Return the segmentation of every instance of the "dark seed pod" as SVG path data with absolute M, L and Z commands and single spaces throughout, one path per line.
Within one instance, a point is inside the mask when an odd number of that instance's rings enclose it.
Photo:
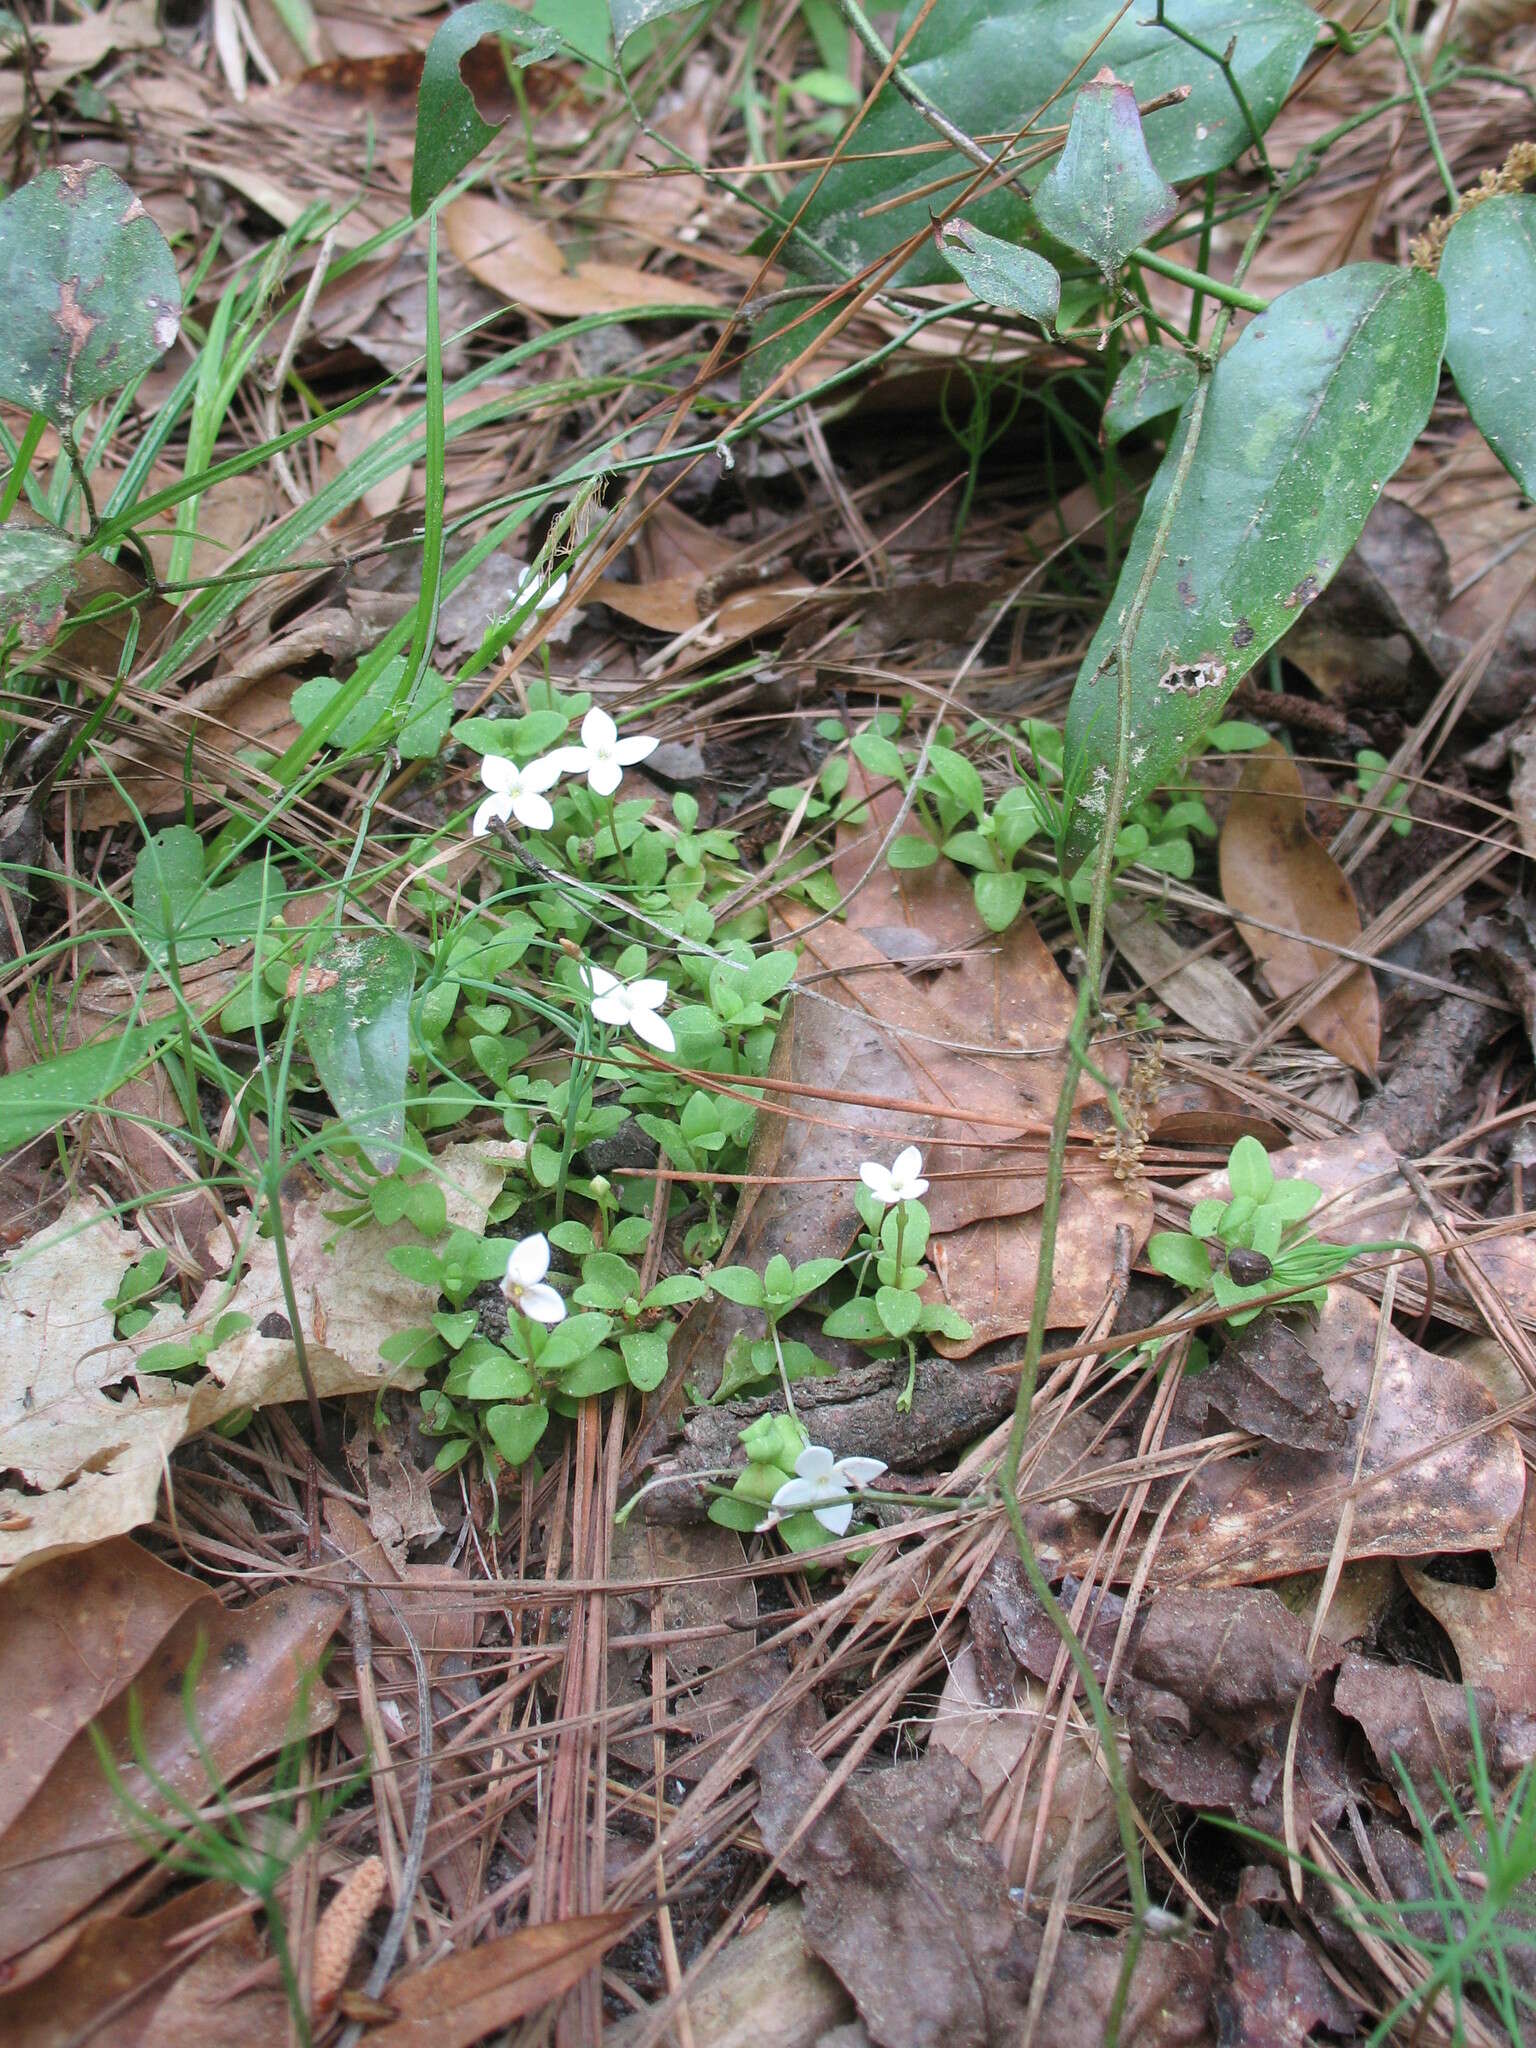
M 1227 1257 L 1227 1270 L 1233 1281 L 1243 1286 L 1260 1284 L 1272 1278 L 1274 1270 L 1271 1260 L 1265 1255 L 1253 1250 L 1237 1247 L 1230 1250 Z

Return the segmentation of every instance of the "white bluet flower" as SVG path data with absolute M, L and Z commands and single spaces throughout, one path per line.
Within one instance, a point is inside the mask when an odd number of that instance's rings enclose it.
M 516 1242 L 509 1253 L 501 1290 L 510 1308 L 544 1324 L 551 1325 L 561 1322 L 567 1313 L 564 1299 L 546 1279 L 550 1263 L 550 1245 L 542 1232 Z
M 664 980 L 654 978 L 625 982 L 602 967 L 589 963 L 582 968 L 582 976 L 592 996 L 592 1016 L 599 1022 L 633 1030 L 639 1038 L 662 1052 L 673 1053 L 676 1049 L 675 1035 L 659 1013 L 670 993 Z
M 547 759 L 563 774 L 585 774 L 590 788 L 599 796 L 610 797 L 620 788 L 624 770 L 646 758 L 659 743 L 655 735 L 620 738 L 614 721 L 605 711 L 595 706 L 586 713 L 580 729 L 580 745 L 557 748 Z
M 504 822 L 510 817 L 530 830 L 547 831 L 553 826 L 554 812 L 543 792 L 554 786 L 560 772 L 552 755 L 522 766 L 502 756 L 486 755 L 481 762 L 481 777 L 490 793 L 475 811 L 471 832 L 477 837 L 487 833 L 493 820 Z
M 829 1448 L 808 1444 L 796 1460 L 796 1477 L 784 1483 L 772 1496 L 771 1507 L 776 1518 L 791 1512 L 810 1510 L 821 1524 L 837 1537 L 844 1534 L 852 1521 L 853 1505 L 845 1496 L 870 1484 L 888 1469 L 882 1460 L 853 1456 L 835 1460 Z
M 534 615 L 538 616 L 555 608 L 562 599 L 569 580 L 567 573 L 562 572 L 551 580 L 539 596 L 534 607 Z M 529 594 L 530 586 L 543 583 L 543 574 L 530 565 L 519 568 L 516 586 L 507 593 L 515 608 L 520 607 Z
M 920 1198 L 928 1190 L 929 1181 L 922 1176 L 923 1157 L 917 1146 L 908 1146 L 899 1153 L 890 1168 L 873 1161 L 864 1161 L 859 1168 L 860 1179 L 881 1204 L 888 1207 Z

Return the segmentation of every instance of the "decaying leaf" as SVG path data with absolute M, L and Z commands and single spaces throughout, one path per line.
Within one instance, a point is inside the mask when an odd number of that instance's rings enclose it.
M 1416 1600 L 1439 1621 L 1455 1647 L 1463 1680 L 1487 1691 L 1502 1713 L 1530 1713 L 1536 1709 L 1536 1511 L 1528 1493 L 1522 1514 L 1492 1555 L 1493 1585 L 1466 1584 L 1405 1562 L 1401 1571 Z
M 633 1913 L 608 1912 L 526 1927 L 442 1960 L 392 1986 L 388 2000 L 399 2016 L 369 2035 L 374 2048 L 466 2048 L 554 2000 L 599 1964 L 603 1955 L 635 1922 Z
M 1238 929 L 1260 963 L 1267 983 L 1281 997 L 1296 995 L 1338 964 L 1338 954 L 1328 946 L 1358 947 L 1362 926 L 1352 887 L 1327 849 L 1306 830 L 1304 791 L 1293 761 L 1275 742 L 1248 758 L 1220 837 L 1220 863 L 1223 898 L 1241 916 L 1244 911 L 1302 936 L 1287 937 L 1241 921 Z M 1362 1074 L 1374 1075 L 1380 1051 L 1380 1014 L 1375 982 L 1368 968 L 1354 968 L 1337 988 L 1307 1009 L 1298 1021 L 1308 1036 Z
M 335 1719 L 335 1701 L 313 1675 L 344 1606 L 340 1598 L 320 1589 L 294 1586 L 274 1591 L 246 1609 L 226 1610 L 210 1599 L 183 1616 L 132 1681 L 140 1704 L 145 1752 L 159 1778 L 194 1803 L 211 1796 L 207 1770 L 184 1710 L 183 1679 L 199 1645 L 205 1650 L 192 1700 L 203 1748 L 227 1784 L 295 1733 L 314 1734 Z M 6 1952 L 13 1955 L 50 1932 L 144 1861 L 144 1848 L 129 1826 L 87 1731 L 81 1731 L 55 1763 L 43 1785 L 0 1837 L 0 1927 Z M 132 1757 L 126 1691 L 105 1710 L 100 1724 L 130 1796 L 153 1808 L 160 1798 Z
M 1409 1667 L 1351 1653 L 1344 1658 L 1335 1683 L 1333 1700 L 1336 1710 L 1361 1723 L 1380 1770 L 1395 1787 L 1397 1762 L 1433 1809 L 1440 1803 L 1436 1788 L 1436 1774 L 1453 1788 L 1467 1783 L 1472 1762 L 1471 1713 L 1476 1712 L 1487 1750 L 1492 1753 L 1495 1706 L 1491 1693 L 1473 1686 L 1469 1705 L 1468 1689 Z
M 1350 1428 L 1347 1442 L 1334 1451 L 1298 1451 L 1271 1445 L 1254 1456 L 1203 1466 L 1181 1494 L 1154 1562 L 1153 1580 L 1191 1580 L 1209 1586 L 1249 1584 L 1325 1565 L 1332 1554 L 1345 1501 L 1353 1494 L 1355 1506 L 1347 1556 L 1413 1557 L 1498 1547 L 1523 1498 L 1524 1470 L 1518 1441 L 1509 1425 L 1492 1423 L 1498 1403 L 1471 1372 L 1454 1361 L 1427 1353 L 1391 1327 L 1382 1334 L 1381 1372 L 1372 1393 L 1372 1367 L 1380 1316 L 1368 1297 L 1337 1283 L 1305 1340 Z M 1370 1418 L 1358 1488 L 1352 1488 L 1359 1430 Z
M 33 1244 L 21 1248 L 0 1280 L 0 1466 L 17 1477 L 0 1495 L 0 1574 L 119 1534 L 152 1519 L 170 1453 L 182 1438 L 242 1408 L 304 1399 L 305 1389 L 292 1336 L 264 1334 L 289 1325 L 273 1240 L 257 1239 L 237 1289 L 213 1280 L 184 1323 L 163 1314 L 131 1343 L 115 1338 L 110 1303 L 144 1243 L 89 1201 L 79 1201 Z M 408 1224 L 343 1229 L 325 1219 L 322 1198 L 296 1202 L 287 1220 L 287 1244 L 312 1373 L 322 1396 L 412 1384 L 410 1375 L 381 1361 L 378 1347 L 387 1337 L 427 1322 L 438 1304 L 435 1292 L 394 1272 L 386 1252 L 413 1235 Z M 508 1168 L 504 1146 L 450 1146 L 436 1162 L 453 1222 L 480 1226 Z M 138 1355 L 150 1343 L 207 1327 L 229 1313 L 249 1317 L 249 1326 L 208 1351 L 206 1376 L 195 1382 L 137 1370 Z
M 450 202 L 442 213 L 445 240 L 470 274 L 513 305 L 561 318 L 647 307 L 712 306 L 722 303 L 716 294 L 696 284 L 600 260 L 569 262 L 547 229 L 507 204 L 476 193 Z
M 1116 946 L 1162 1002 L 1204 1037 L 1245 1046 L 1262 1032 L 1264 1020 L 1260 1006 L 1234 974 L 1217 959 L 1188 953 L 1155 917 L 1150 908 L 1114 904 L 1107 913 L 1107 926 Z
M 1225 1908 L 1222 1918 L 1227 1940 L 1215 1998 L 1221 2040 L 1243 2043 L 1243 2048 L 1306 2048 L 1321 2027 L 1346 2039 L 1354 2030 L 1355 2011 L 1324 1972 L 1306 1938 L 1292 1929 L 1270 1925 L 1251 1905 Z

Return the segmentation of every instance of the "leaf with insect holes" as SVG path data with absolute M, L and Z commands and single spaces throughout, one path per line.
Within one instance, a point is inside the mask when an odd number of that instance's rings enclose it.
M 1148 152 L 1134 89 L 1105 65 L 1075 96 L 1065 147 L 1055 165 L 1034 193 L 1034 211 L 1041 225 L 1060 242 L 1092 261 L 1108 282 L 1130 253 L 1171 218 L 1179 206 L 1176 192 L 1158 173 Z
M 1104 409 L 1102 428 L 1105 444 L 1113 445 L 1135 428 L 1182 409 L 1199 381 L 1194 360 L 1187 354 L 1160 344 L 1141 350 L 1128 361 L 1119 374 Z
M 0 397 L 67 429 L 88 405 L 136 380 L 172 346 L 179 332 L 182 299 L 175 264 L 164 237 L 130 188 L 109 169 L 82 163 L 44 172 L 0 202 L 0 298 L 6 306 L 5 334 L 0 339 Z
M 536 23 L 507 0 L 476 0 L 452 14 L 434 35 L 424 59 L 419 92 L 411 188 L 411 214 L 421 215 L 500 131 L 502 124 L 484 121 L 460 71 L 464 58 L 482 39 L 494 34 L 503 37 L 509 63 L 518 68 L 562 54 L 567 48 L 566 38 L 555 28 Z
M 1192 401 L 1149 489 L 1113 598 L 1082 662 L 1067 712 L 1064 775 L 1070 801 L 1062 853 L 1069 870 L 1077 867 L 1097 843 L 1119 735 L 1117 639 L 1139 589 L 1196 418 L 1200 432 L 1152 579 L 1130 656 L 1132 741 L 1126 813 L 1157 787 L 1218 716 L 1237 683 L 1326 587 L 1354 545 L 1385 484 L 1416 442 L 1436 394 L 1445 327 L 1444 294 L 1423 272 L 1362 262 L 1296 286 L 1253 320 L 1213 371 L 1202 417 Z
M 0 528 L 0 622 L 17 624 L 24 644 L 35 646 L 45 640 L 59 619 L 73 583 L 73 566 L 80 550 L 72 537 L 50 526 L 11 523 Z
M 942 223 L 935 232 L 941 253 L 973 294 L 984 303 L 1049 325 L 1055 321 L 1060 306 L 1061 280 L 1053 265 L 1037 252 L 982 232 L 961 218 Z
M 1536 497 L 1536 219 L 1536 196 L 1522 193 L 1498 195 L 1467 211 L 1451 230 L 1441 258 L 1438 276 L 1448 299 L 1447 362 L 1475 423 L 1528 497 Z
M 332 937 L 298 975 L 302 985 L 294 994 L 304 1041 L 338 1116 L 380 1174 L 392 1173 L 398 1162 L 405 1132 L 405 1097 L 409 1066 L 409 1016 L 417 956 L 405 941 L 389 933 L 375 932 L 356 937 Z
M 697 0 L 609 0 L 615 45 L 621 49 L 630 37 L 641 29 L 697 3 Z

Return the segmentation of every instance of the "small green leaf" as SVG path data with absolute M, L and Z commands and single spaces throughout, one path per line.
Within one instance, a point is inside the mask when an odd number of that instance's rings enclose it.
M 668 1371 L 668 1330 L 659 1328 L 651 1330 L 621 1333 L 619 1344 L 630 1383 L 640 1391 L 648 1392 L 660 1386 Z
M 333 937 L 317 953 L 303 974 L 303 992 L 295 997 L 303 1039 L 336 1112 L 378 1172 L 393 1172 L 405 1137 L 405 1097 L 409 1068 L 409 1017 L 417 955 L 408 943 L 391 933 L 375 932 L 356 937 Z
M 1138 352 L 1123 366 L 1105 406 L 1102 424 L 1104 441 L 1111 446 L 1137 427 L 1181 410 L 1198 383 L 1198 372 L 1190 355 L 1163 345 L 1153 345 Z
M 762 1274 L 755 1274 L 750 1266 L 718 1266 L 708 1279 L 711 1292 L 725 1296 L 741 1309 L 761 1309 L 767 1297 L 762 1282 Z
M 386 664 L 330 734 L 327 743 L 344 752 L 359 748 L 377 731 L 376 747 L 393 746 L 403 759 L 434 759 L 440 750 L 452 717 L 452 684 L 434 668 L 426 669 L 405 704 L 395 703 L 405 676 L 404 658 L 398 657 Z M 291 698 L 292 715 L 301 726 L 309 727 L 319 719 L 346 685 L 329 676 L 316 676 L 300 684 Z
M 1192 1291 L 1200 1291 L 1211 1284 L 1211 1266 L 1204 1245 L 1195 1238 L 1182 1233 L 1163 1232 L 1152 1234 L 1147 1246 L 1147 1259 L 1153 1270 Z
M 769 1259 L 763 1273 L 762 1282 L 765 1297 L 768 1301 L 778 1304 L 787 1303 L 795 1298 L 796 1293 L 794 1272 L 785 1254 L 775 1253 Z
M 520 1466 L 530 1457 L 547 1429 L 550 1418 L 548 1409 L 540 1402 L 499 1405 L 490 1409 L 485 1416 L 486 1427 L 497 1449 L 510 1466 Z
M 420 215 L 499 132 L 500 125 L 484 122 L 460 71 L 465 56 L 485 37 L 494 33 L 509 43 L 508 59 L 517 68 L 561 54 L 567 43 L 557 29 L 531 22 L 528 15 L 505 0 L 473 0 L 440 26 L 426 52 L 419 91 L 411 191 L 411 214 Z
M 1027 889 L 1027 878 L 1024 874 L 1011 872 L 979 873 L 973 877 L 973 889 L 977 910 L 990 931 L 999 932 L 1008 930 L 1022 910 Z
M 659 1280 L 643 1298 L 642 1307 L 648 1310 L 683 1305 L 699 1299 L 708 1291 L 706 1282 L 698 1276 L 690 1273 L 682 1273 Z
M 1250 1135 L 1243 1135 L 1233 1147 L 1229 1159 L 1229 1182 L 1234 1202 L 1246 1198 L 1256 1203 L 1265 1202 L 1276 1183 L 1267 1153 L 1258 1139 Z
M 0 202 L 0 300 L 6 307 L 5 334 L 0 340 L 0 397 L 67 429 L 87 406 L 135 381 L 170 348 L 178 336 L 182 302 L 175 263 L 164 237 L 130 188 L 103 166 L 83 164 L 45 171 Z
M 887 1334 L 873 1301 L 867 1297 L 859 1296 L 843 1304 L 825 1317 L 822 1326 L 824 1334 L 830 1337 L 846 1338 L 856 1342 L 882 1341 Z
M 875 1296 L 875 1308 L 881 1324 L 888 1334 L 896 1338 L 904 1337 L 916 1326 L 922 1306 L 921 1298 L 915 1293 L 889 1286 L 881 1286 Z
M 598 1313 L 583 1313 L 569 1316 L 550 1331 L 535 1361 L 543 1372 L 565 1371 L 603 1343 L 612 1330 L 612 1316 Z
M 1286 1224 L 1298 1222 L 1310 1214 L 1322 1197 L 1322 1190 L 1319 1185 L 1303 1178 L 1276 1180 L 1266 1200 L 1266 1206 L 1274 1210 Z
M 1057 319 L 1062 283 L 1054 266 L 1035 251 L 985 233 L 964 220 L 957 218 L 942 223 L 936 232 L 939 250 L 975 297 L 989 305 L 1025 316 L 1049 327 Z
M 1048 233 L 1094 263 L 1108 283 L 1133 251 L 1177 212 L 1178 195 L 1153 166 L 1144 136 L 1134 88 L 1105 65 L 1076 95 L 1065 145 L 1057 163 L 1032 196 L 1035 214 Z
M 1227 1204 L 1219 1198 L 1209 1197 L 1195 1203 L 1192 1209 L 1189 1222 L 1190 1235 L 1202 1239 L 1214 1235 Z
M 901 834 L 893 841 L 888 851 L 887 862 L 891 869 L 898 871 L 922 870 L 934 865 L 939 857 L 939 850 L 930 839 L 916 834 Z
M 1536 283 L 1536 195 L 1515 193 L 1496 196 L 1468 209 L 1452 228 L 1441 257 L 1438 275 L 1448 301 L 1446 359 L 1473 419 L 1528 497 L 1536 497 Z
M 535 1382 L 527 1367 L 503 1351 L 497 1350 L 477 1362 L 467 1375 L 461 1388 L 455 1388 L 469 1398 L 494 1401 L 511 1401 L 523 1399 L 534 1390 Z
M 204 853 L 198 834 L 189 827 L 178 824 L 153 835 L 140 851 L 133 872 L 134 925 L 141 945 L 156 965 L 167 965 L 173 950 L 180 969 L 199 962 L 230 946 L 252 939 L 264 921 L 280 910 L 287 896 L 279 874 L 255 863 L 230 872 L 227 879 L 212 886 L 204 883 Z
M 1435 281 L 1420 272 L 1363 262 L 1296 286 L 1253 319 L 1213 373 L 1197 442 L 1152 580 L 1130 659 L 1134 750 L 1126 802 L 1132 811 L 1215 721 L 1233 688 L 1326 586 L 1354 545 L 1375 502 L 1424 426 L 1438 385 L 1445 299 Z M 1062 850 L 1069 873 L 1097 843 L 1118 734 L 1116 637 L 1144 576 L 1196 411 L 1190 406 L 1154 478 L 1111 601 L 1080 667 L 1067 719 L 1066 788 L 1072 796 Z

